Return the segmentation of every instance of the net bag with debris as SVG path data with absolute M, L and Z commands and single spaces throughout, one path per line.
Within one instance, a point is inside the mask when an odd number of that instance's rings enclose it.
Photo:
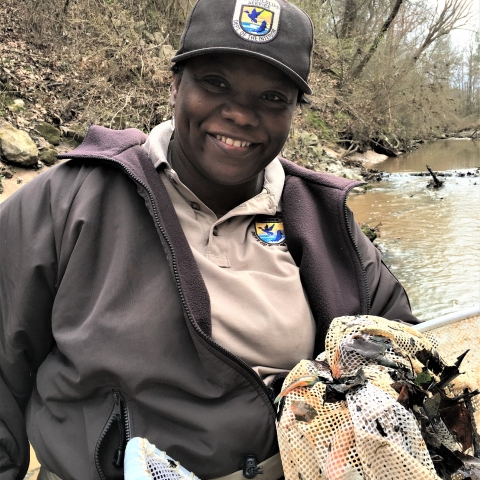
M 124 472 L 124 476 L 125 480 L 200 480 L 194 474 L 183 467 L 171 458 L 164 452 L 158 449 L 144 438 L 135 437 L 128 442 L 125 453 Z
M 452 383 L 460 373 L 458 368 L 465 354 L 459 357 L 454 367 L 445 365 L 429 338 L 406 325 L 372 316 L 334 318 L 327 335 L 325 352 L 314 360 L 303 360 L 287 375 L 279 400 L 277 429 L 281 456 L 286 480 L 326 479 L 331 480 L 389 479 L 402 480 L 423 479 L 480 479 L 478 436 L 475 429 L 475 416 L 477 425 L 480 419 L 476 395 L 479 391 L 466 388 L 465 380 L 460 391 L 453 389 Z

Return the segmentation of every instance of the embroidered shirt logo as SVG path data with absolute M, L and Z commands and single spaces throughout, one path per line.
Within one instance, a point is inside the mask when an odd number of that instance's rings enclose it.
M 237 0 L 236 2 L 232 24 L 234 31 L 242 38 L 248 41 L 259 43 L 265 43 L 270 41 L 277 36 L 280 13 L 280 4 L 275 0 Z
M 274 217 L 258 216 L 255 221 L 255 229 L 253 233 L 256 238 L 263 244 L 270 245 L 283 245 L 285 242 L 285 236 L 282 218 Z

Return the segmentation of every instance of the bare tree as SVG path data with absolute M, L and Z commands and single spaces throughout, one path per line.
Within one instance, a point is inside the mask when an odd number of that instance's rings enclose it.
M 443 8 L 437 17 L 438 7 L 433 15 L 429 25 L 427 27 L 427 33 L 423 41 L 413 55 L 413 62 L 417 61 L 425 50 L 437 40 L 441 37 L 449 34 L 452 30 L 461 28 L 467 24 L 472 14 L 471 11 L 471 6 L 468 0 L 445 0 Z
M 480 35 L 478 31 L 475 36 L 473 34 L 465 52 L 467 72 L 467 79 L 465 89 L 466 104 L 465 109 L 467 115 L 474 113 L 479 106 L 480 69 Z

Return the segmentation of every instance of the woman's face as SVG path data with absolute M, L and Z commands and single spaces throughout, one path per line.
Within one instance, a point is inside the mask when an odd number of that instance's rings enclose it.
M 175 124 L 174 149 L 183 165 L 197 181 L 225 185 L 240 185 L 254 179 L 279 153 L 287 138 L 297 101 L 298 89 L 278 68 L 259 60 L 235 54 L 202 55 L 188 60 L 182 75 L 176 77 L 171 98 L 175 105 Z

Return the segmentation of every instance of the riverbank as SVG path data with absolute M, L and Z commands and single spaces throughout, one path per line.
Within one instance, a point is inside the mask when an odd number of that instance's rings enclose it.
M 70 151 L 83 141 L 85 132 L 80 124 L 72 124 L 58 128 L 46 122 L 36 122 L 32 124 L 24 119 L 23 114 L 25 107 L 21 102 L 17 102 L 15 112 L 16 125 L 0 118 L 0 203 L 28 182 L 57 163 L 56 155 Z M 325 172 L 346 178 L 375 183 L 385 178 L 385 173 L 376 167 L 392 157 L 372 150 L 351 153 L 346 149 L 334 144 L 321 140 L 315 133 L 293 128 L 288 141 L 282 152 L 284 157 L 300 165 L 318 172 Z M 433 138 L 429 141 L 449 139 L 471 140 L 473 136 L 478 135 L 478 130 L 470 129 L 460 132 L 455 132 L 440 138 Z M 428 142 L 422 139 L 412 143 L 411 152 Z M 364 193 L 369 187 L 367 186 L 354 189 L 354 193 Z M 402 156 L 405 152 L 397 152 L 397 158 Z M 22 128 L 15 128 L 20 125 L 29 125 Z M 6 117 L 13 122 L 11 115 Z M 6 139 L 7 132 L 11 140 Z
M 84 134 L 76 125 L 60 128 L 50 125 L 48 129 L 49 135 L 42 136 L 41 132 L 45 126 L 45 122 L 35 124 L 28 128 L 18 129 L 11 123 L 0 119 L 0 203 L 28 182 L 57 163 L 56 154 L 67 152 L 74 148 L 83 140 Z M 361 154 L 348 155 L 347 150 L 319 139 L 317 135 L 311 132 L 293 130 L 287 144 L 282 152 L 283 156 L 302 166 L 315 171 L 328 173 L 345 178 L 362 181 L 376 178 L 363 166 L 364 162 L 377 163 L 386 160 L 388 156 L 369 150 Z M 357 193 L 365 192 L 365 187 L 356 189 Z M 17 119 L 21 118 L 21 111 L 17 111 Z
M 155 125 L 170 118 L 173 113 L 168 104 L 171 82 L 170 62 L 182 24 L 171 25 L 161 11 L 150 12 L 151 16 L 141 21 L 124 5 L 118 2 L 114 10 L 103 4 L 111 18 L 105 21 L 105 14 L 83 24 L 78 13 L 92 14 L 89 10 L 83 12 L 82 2 L 71 2 L 68 12 L 60 12 L 62 31 L 54 35 L 47 34 L 58 20 L 47 6 L 59 8 L 47 2 L 34 8 L 44 8 L 42 19 L 27 17 L 34 14 L 13 0 L 4 0 L 0 5 L 0 86 L 0 119 L 7 121 L 15 128 L 28 134 L 36 145 L 39 159 L 24 168 L 45 169 L 54 163 L 58 140 L 53 141 L 38 129 L 51 127 L 59 132 L 61 142 L 82 139 L 89 125 L 96 124 L 116 129 L 134 127 L 147 132 Z M 323 71 L 318 64 L 318 52 L 314 52 L 311 79 L 314 94 L 308 98 L 311 104 L 297 109 L 292 126 L 292 133 L 283 152 L 283 156 L 310 169 L 361 180 L 376 181 L 378 177 L 365 171 L 364 165 L 415 150 L 418 145 L 437 138 L 478 135 L 478 121 L 456 118 L 455 122 L 415 131 L 418 139 L 404 131 L 401 135 L 391 125 L 380 123 L 381 112 L 375 112 L 365 99 L 360 110 L 344 100 L 331 71 Z M 23 182 L 39 173 L 35 171 L 3 179 L 5 191 L 16 190 L 12 185 L 21 178 Z M 459 130 L 470 125 L 471 130 Z

